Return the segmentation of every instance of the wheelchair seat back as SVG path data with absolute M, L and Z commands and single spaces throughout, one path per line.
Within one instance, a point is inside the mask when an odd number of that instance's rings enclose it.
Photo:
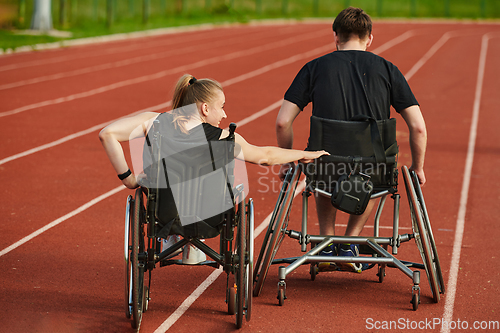
M 148 176 L 150 187 L 156 188 L 156 218 L 158 225 L 156 237 L 165 237 L 170 234 L 177 234 L 187 237 L 209 238 L 219 236 L 221 223 L 227 218 L 227 214 L 234 209 L 232 189 L 233 183 L 232 174 L 234 166 L 234 142 L 230 140 L 207 141 L 203 132 L 203 127 L 199 126 L 199 133 L 190 133 L 189 137 L 182 140 L 170 135 L 164 135 L 163 131 L 155 133 L 156 137 L 152 139 L 149 134 L 151 145 L 152 161 L 156 161 L 156 177 L 152 167 Z
M 330 156 L 324 156 L 312 163 L 305 166 L 305 172 L 308 177 L 308 184 L 314 188 L 318 188 L 330 192 L 340 176 L 350 173 L 356 167 L 359 172 L 369 175 L 376 191 L 397 187 L 397 161 L 398 147 L 396 139 L 396 119 L 376 120 L 366 117 L 360 120 L 344 121 L 327 119 L 311 116 L 310 135 L 307 150 L 319 150 L 323 149 L 329 152 Z

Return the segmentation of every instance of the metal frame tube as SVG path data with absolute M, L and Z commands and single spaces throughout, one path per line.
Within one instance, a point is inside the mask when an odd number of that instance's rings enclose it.
M 309 193 L 307 189 L 307 187 L 302 193 L 302 233 L 300 239 L 301 249 L 302 253 L 307 251 L 307 246 L 306 237 L 307 233 L 308 207 L 308 201 Z
M 378 206 L 377 209 L 374 222 L 374 237 L 379 237 L 380 218 L 382 213 L 385 202 L 387 198 L 387 195 L 383 195 L 385 196 L 382 196 Z
M 400 195 L 398 194 L 394 194 L 394 202 L 393 223 L 393 236 L 392 253 L 393 255 L 397 255 L 400 241 L 399 236 L 399 217 L 400 199 Z

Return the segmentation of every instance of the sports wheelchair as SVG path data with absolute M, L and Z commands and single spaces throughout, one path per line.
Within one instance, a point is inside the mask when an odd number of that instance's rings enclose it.
M 397 193 L 398 177 L 397 160 L 398 148 L 396 140 L 396 119 L 377 121 L 371 118 L 364 117 L 351 121 L 335 121 L 311 116 L 311 135 L 309 139 L 308 149 L 313 150 L 326 149 L 331 156 L 323 156 L 313 164 L 305 165 L 296 165 L 288 170 L 276 203 L 254 270 L 254 298 L 260 295 L 271 264 L 290 264 L 279 267 L 278 302 L 281 307 L 286 299 L 286 276 L 302 265 L 306 264 L 310 265 L 310 278 L 314 281 L 319 272 L 317 264 L 322 262 L 339 263 L 361 263 L 367 269 L 377 266 L 377 274 L 379 282 L 383 282 L 387 267 L 397 268 L 413 280 L 411 302 L 413 310 L 417 310 L 420 303 L 420 270 L 425 270 L 431 289 L 434 302 L 438 302 L 445 289 L 438 255 L 427 210 L 417 176 L 405 166 L 401 168 L 409 204 L 413 232 L 409 234 L 399 234 L 399 223 L 400 195 Z M 338 188 L 339 174 L 331 175 L 332 166 L 347 165 L 352 175 L 354 170 L 360 170 L 361 175 L 371 179 L 374 189 L 369 199 L 380 198 L 374 220 L 374 237 L 323 236 L 307 234 L 308 199 L 312 194 L 332 197 Z M 301 231 L 288 230 L 291 208 L 302 170 L 306 175 L 306 186 L 302 193 L 302 220 Z M 348 243 L 360 245 L 360 256 L 350 257 L 317 255 L 331 243 L 337 244 Z M 393 199 L 393 224 L 392 237 L 380 237 L 379 230 L 381 215 L 388 195 Z M 420 252 L 423 263 L 416 263 L 395 259 L 401 244 L 414 239 Z M 302 252 L 308 252 L 299 257 L 276 259 L 277 252 L 285 236 L 298 240 Z M 356 198 L 347 196 L 348 207 L 359 203 Z M 392 254 L 388 252 L 388 246 L 392 246 Z M 307 249 L 309 243 L 311 248 Z
M 236 316 L 236 327 L 241 328 L 244 316 L 247 321 L 251 319 L 252 296 L 254 211 L 252 198 L 245 200 L 242 184 L 233 188 L 234 176 L 234 138 L 235 124 L 230 124 L 230 136 L 224 140 L 208 142 L 201 144 L 185 143 L 177 153 L 166 158 L 162 154 L 166 140 L 159 131 L 159 123 L 156 119 L 146 139 L 145 150 L 150 151 L 152 164 L 146 173 L 148 178 L 142 181 L 134 196 L 129 195 L 127 199 L 125 223 L 125 312 L 127 317 L 132 319 L 131 326 L 139 331 L 143 313 L 147 311 L 150 300 L 152 271 L 158 266 L 183 265 L 182 260 L 173 259 L 183 246 L 193 245 L 212 259 L 196 264 L 217 268 L 222 267 L 227 276 L 225 301 L 228 307 L 228 313 Z M 172 246 L 162 251 L 160 238 L 165 238 L 172 233 L 183 237 Z M 213 249 L 204 243 L 202 239 L 212 238 L 220 236 L 219 251 Z M 212 210 L 200 217 L 207 204 Z M 230 275 L 234 276 L 234 282 L 229 280 Z M 215 210 L 218 214 L 212 215 Z

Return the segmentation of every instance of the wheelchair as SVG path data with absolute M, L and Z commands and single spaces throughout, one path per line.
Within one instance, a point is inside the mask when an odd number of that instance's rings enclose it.
M 319 272 L 318 263 L 324 262 L 335 263 L 359 263 L 364 265 L 364 269 L 377 267 L 378 282 L 382 283 L 386 274 L 386 268 L 397 268 L 413 281 L 411 300 L 412 308 L 416 311 L 420 303 L 420 271 L 425 270 L 430 286 L 434 303 L 440 302 L 440 295 L 445 292 L 443 276 L 427 210 L 417 176 L 405 166 L 401 167 L 409 204 L 412 229 L 411 234 L 400 234 L 399 227 L 400 194 L 398 192 L 398 179 L 396 129 L 395 119 L 379 121 L 369 118 L 363 118 L 356 121 L 335 121 L 311 116 L 311 135 L 309 139 L 308 149 L 313 150 L 326 149 L 331 156 L 323 156 L 312 165 L 296 165 L 288 170 L 268 226 L 258 258 L 255 264 L 253 281 L 254 285 L 253 297 L 259 296 L 271 265 L 279 263 L 278 304 L 282 306 L 286 297 L 286 276 L 302 265 L 309 265 L 310 278 L 314 281 Z M 366 174 L 373 181 L 374 189 L 370 198 L 379 200 L 374 220 L 374 237 L 354 236 L 323 236 L 307 234 L 307 222 L 308 200 L 312 194 L 331 197 L 339 176 L 332 176 L 328 165 L 334 165 L 347 165 L 351 171 L 365 166 Z M 288 230 L 292 204 L 302 171 L 306 176 L 306 185 L 302 193 L 302 216 L 301 231 Z M 356 257 L 326 256 L 317 254 L 332 243 L 337 244 L 347 243 L 360 245 L 360 255 Z M 381 237 L 379 233 L 381 216 L 388 196 L 393 199 L 393 220 L 392 237 Z M 417 263 L 400 260 L 395 257 L 401 244 L 412 240 L 416 242 L 423 263 Z M 298 240 L 302 252 L 307 252 L 303 256 L 277 259 L 276 256 L 285 236 Z M 366 165 L 377 166 L 367 170 Z M 388 250 L 388 246 L 392 247 L 392 254 Z
M 159 124 L 157 119 L 146 139 L 145 149 L 150 150 L 152 162 L 147 174 L 149 180 L 141 182 L 141 187 L 135 191 L 135 196 L 128 195 L 126 206 L 124 254 L 125 258 L 125 312 L 135 330 L 139 330 L 143 313 L 147 311 L 151 296 L 151 286 L 152 272 L 155 268 L 183 264 L 182 260 L 173 259 L 183 246 L 195 246 L 211 259 L 197 264 L 222 269 L 227 274 L 225 299 L 228 313 L 235 316 L 237 329 L 242 327 L 244 316 L 247 322 L 251 319 L 252 299 L 254 211 L 252 199 L 245 199 L 243 185 L 232 186 L 234 179 L 234 140 L 235 124 L 230 124 L 230 136 L 224 140 L 194 146 L 166 159 L 161 155 L 164 139 L 159 131 Z M 225 208 L 213 216 L 199 216 L 199 212 L 193 211 L 193 207 L 199 207 L 205 203 Z M 179 235 L 183 237 L 172 246 L 162 251 L 160 238 L 165 238 L 170 234 Z M 218 252 L 205 244 L 202 239 L 220 237 Z M 186 176 L 192 180 L 197 176 L 197 181 L 186 181 Z M 218 190 L 222 196 L 215 195 Z

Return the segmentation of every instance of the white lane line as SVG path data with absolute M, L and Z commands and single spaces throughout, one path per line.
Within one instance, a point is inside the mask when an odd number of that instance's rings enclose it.
M 102 128 L 115 121 L 122 118 L 132 116 L 140 113 L 147 112 L 153 112 L 161 110 L 171 106 L 171 101 L 137 111 L 133 113 L 123 117 L 110 121 L 99 124 L 85 130 L 77 132 L 54 141 L 31 149 L 25 151 L 5 158 L 0 160 L 0 165 L 4 164 L 9 162 L 32 154 L 41 151 L 64 143 L 87 134 L 89 134 L 102 129 Z
M 17 159 L 63 143 L 75 138 L 91 133 L 100 129 L 108 124 L 117 120 L 117 119 L 97 125 L 85 130 L 78 132 L 57 140 L 31 149 L 8 157 L 0 160 L 0 165 Z M 291 58 L 295 61 L 311 56 L 313 51 L 311 51 L 282 60 L 253 71 L 225 81 L 221 83 L 225 88 L 230 85 L 256 76 L 265 73 L 264 68 L 268 71 L 289 64 Z M 382 52 L 414 35 L 414 32 L 409 31 L 384 44 L 372 52 L 377 53 Z M 238 125 L 241 126 L 271 111 L 274 107 L 278 107 L 282 100 L 280 100 L 253 115 L 242 120 Z M 171 102 L 167 102 L 141 110 L 140 110 L 126 116 L 131 116 L 143 112 L 160 110 L 170 106 Z M 330 47 L 325 46 L 325 49 L 321 48 L 315 49 L 319 52 L 325 51 Z
M 166 319 L 155 331 L 155 333 L 162 333 L 167 331 L 188 309 L 217 278 L 223 271 L 221 268 L 211 273 L 204 282 L 175 310 L 173 314 Z M 414 35 L 414 31 L 409 31 L 397 37 L 376 49 L 373 53 L 382 52 Z M 254 239 L 267 227 L 273 214 L 271 212 L 255 230 Z M 303 190 L 305 186 L 305 182 L 303 181 L 298 184 L 294 197 Z M 276 107 L 280 105 L 282 101 L 274 102 L 269 108 L 276 105 Z M 391 45 L 388 48 L 387 45 Z M 267 109 L 267 108 L 261 111 L 261 112 Z M 246 124 L 242 121 L 241 123 Z
M 39 229 L 25 237 L 8 247 L 0 251 L 0 257 L 10 252 L 34 238 L 46 231 L 54 227 L 72 217 L 82 212 L 103 200 L 122 190 L 126 188 L 122 185 L 92 200 L 69 213 L 59 218 Z
M 81 212 L 107 197 L 120 191 L 126 187 L 120 186 L 119 187 L 93 200 L 74 211 L 54 221 L 5 249 L 0 252 L 0 257 L 18 247 L 56 225 Z M 168 330 L 168 328 L 176 322 L 189 307 L 217 278 L 222 273 L 222 269 L 218 269 L 211 274 L 181 305 L 156 331 L 160 332 L 162 327 L 167 327 L 164 331 Z M 271 217 L 272 212 L 259 226 L 256 230 L 254 237 L 255 239 L 267 226 Z M 272 106 L 278 107 L 282 100 L 274 103 L 270 106 L 258 112 L 263 114 L 262 115 L 271 111 Z M 295 196 L 302 191 L 306 184 L 302 181 L 298 186 L 295 192 Z M 240 127 L 250 122 L 244 119 L 238 123 Z M 253 117 L 252 120 L 257 119 L 251 115 L 249 118 Z
M 127 66 L 149 61 L 161 59 L 173 56 L 173 55 L 184 54 L 206 48 L 216 48 L 220 46 L 226 46 L 230 43 L 237 42 L 241 42 L 243 36 L 239 36 L 232 38 L 227 38 L 217 41 L 210 41 L 204 44 L 197 44 L 182 48 L 176 48 L 163 52 L 152 53 L 118 61 L 106 63 L 65 72 L 57 73 L 0 85 L 0 90 L 4 90 L 54 80 L 76 76 L 111 69 Z M 322 37 L 316 32 L 288 38 L 281 41 L 281 44 L 295 43 L 305 40 Z M 262 38 L 261 34 L 255 36 L 244 38 L 246 42 L 263 39 Z
M 262 74 L 266 72 L 292 63 L 323 51 L 330 47 L 321 47 L 314 50 L 276 62 L 272 64 L 223 82 L 221 84 L 225 87 Z M 67 136 L 57 140 L 25 151 L 5 158 L 0 161 L 0 165 L 17 159 L 63 143 L 76 138 L 93 132 L 101 129 L 108 124 L 118 120 L 117 119 L 97 125 L 90 128 Z M 238 123 L 240 126 L 249 122 L 269 112 L 274 108 L 279 106 L 282 100 L 274 103 L 270 106 L 242 120 L 243 123 Z M 136 115 L 143 112 L 160 110 L 168 107 L 171 105 L 171 101 L 137 111 L 126 116 Z
M 404 41 L 407 39 L 416 35 L 416 31 L 414 30 L 410 30 L 384 44 L 372 51 L 373 53 L 378 54 L 379 54 L 387 50 Z
M 121 81 L 108 85 L 63 97 L 36 103 L 24 106 L 8 111 L 0 112 L 0 117 L 12 115 L 46 106 L 53 105 L 88 97 L 120 88 L 144 82 L 155 80 L 170 75 L 221 62 L 233 60 L 241 57 L 245 57 L 262 52 L 274 49 L 312 38 L 319 37 L 317 32 L 313 33 L 307 33 L 300 36 L 285 39 L 278 42 L 269 43 L 264 45 L 251 48 L 246 50 L 242 50 L 231 53 L 202 60 L 191 64 L 183 65 L 173 68 L 155 73 Z
M 459 31 L 451 31 L 444 33 L 442 37 L 426 52 L 426 54 L 406 73 L 405 77 L 407 81 L 411 79 L 416 73 L 435 53 L 451 38 L 458 37 L 462 37 L 476 35 L 475 31 L 470 31 L 466 33 Z
M 10 246 L 1 251 L 0 252 L 0 257 L 7 253 L 11 251 L 35 237 L 66 220 L 71 217 L 74 216 L 106 198 L 126 188 L 122 185 L 94 199 L 80 207 L 43 227 Z M 269 108 L 273 105 L 275 110 L 277 107 L 275 103 L 268 107 L 256 113 L 262 115 L 274 110 Z M 256 118 L 252 115 L 242 120 L 238 122 L 239 126 L 242 126 L 250 122 L 246 119 L 250 118 L 255 121 Z
M 456 293 L 461 250 L 463 237 L 468 197 L 470 184 L 471 174 L 474 158 L 474 154 L 481 98 L 485 68 L 488 44 L 491 35 L 487 34 L 482 36 L 482 41 L 480 55 L 477 78 L 471 125 L 470 130 L 467 154 L 461 192 L 460 202 L 455 231 L 452 256 L 448 280 L 446 300 L 443 315 L 443 322 L 451 323 L 453 317 L 453 313 Z M 450 333 L 450 325 L 442 325 L 441 330 L 442 333 Z
M 77 54 L 57 56 L 45 59 L 35 60 L 0 66 L 0 72 L 50 64 L 59 63 L 66 61 L 73 61 L 84 58 L 97 57 L 119 53 L 121 54 L 133 51 L 172 45 L 180 42 L 184 43 L 189 41 L 194 42 L 203 39 L 207 39 L 206 34 L 200 34 L 190 35 L 186 36 L 180 34 L 174 37 L 181 37 L 178 39 L 165 39 L 159 40 L 156 38 L 152 41 L 148 38 L 140 39 L 130 44 L 119 46 L 103 48 L 99 47 L 94 47 L 90 52 L 78 52 Z M 205 31 L 214 28 L 212 27 L 208 27 Z M 142 36 L 145 37 L 153 37 L 151 36 Z
M 222 267 L 213 272 L 201 283 L 199 287 L 195 289 L 174 312 L 155 330 L 155 333 L 162 333 L 167 331 L 188 309 L 217 278 L 223 273 Z M 266 229 L 270 221 L 272 215 L 272 211 L 263 221 L 258 227 L 254 229 L 254 240 L 258 237 L 262 231 Z M 296 197 L 305 187 L 305 181 L 301 181 L 298 185 L 295 192 L 294 197 Z
M 266 114 L 278 108 L 282 105 L 283 99 L 281 99 L 260 111 L 255 113 L 252 115 L 236 123 L 238 127 L 239 126 L 242 126 Z
M 416 72 L 438 51 L 450 38 L 451 37 L 451 33 L 450 32 L 446 32 L 426 53 L 407 73 L 405 77 L 407 81 L 411 79 Z
M 184 29 L 184 31 L 173 31 L 166 33 L 143 35 L 141 40 L 135 41 L 129 44 L 114 47 L 98 48 L 94 47 L 91 52 L 79 52 L 76 54 L 52 57 L 53 58 L 29 61 L 0 66 L 0 72 L 5 71 L 19 69 L 36 66 L 40 66 L 49 64 L 60 63 L 64 61 L 73 61 L 78 59 L 94 57 L 119 53 L 121 54 L 137 50 L 142 50 L 164 46 L 168 46 L 175 47 L 175 43 L 195 42 L 199 40 L 208 41 L 207 34 L 211 37 L 214 31 L 225 33 L 212 38 L 216 39 L 223 39 L 227 37 L 226 31 L 233 35 L 234 30 L 227 26 L 218 27 L 210 26 L 196 29 Z M 246 38 L 246 35 L 258 33 L 263 34 L 260 28 L 257 31 L 249 30 L 239 34 L 239 38 Z M 162 39 L 154 38 L 153 40 L 143 37 L 157 37 L 161 35 L 174 34 L 178 34 L 172 39 Z M 281 27 L 277 32 L 277 36 L 289 33 L 290 27 Z M 185 32 L 193 32 L 203 32 L 195 34 L 188 35 L 182 34 Z M 119 41 L 131 39 L 126 37 L 124 38 L 118 38 Z M 264 32 L 268 38 L 270 33 Z M 84 43 L 79 45 L 90 44 L 91 43 Z
M 92 44 L 99 48 L 98 44 L 119 41 L 124 41 L 132 39 L 157 36 L 170 34 L 213 29 L 215 26 L 212 24 L 201 24 L 192 26 L 176 27 L 153 29 L 149 30 L 100 36 L 76 39 L 65 40 L 57 42 L 51 43 L 38 44 L 31 46 L 22 46 L 15 49 L 13 53 L 3 52 L 4 50 L 0 49 L 0 57 L 4 57 L 11 56 L 17 53 L 24 53 L 32 51 L 52 50 L 66 47 L 79 46 Z

